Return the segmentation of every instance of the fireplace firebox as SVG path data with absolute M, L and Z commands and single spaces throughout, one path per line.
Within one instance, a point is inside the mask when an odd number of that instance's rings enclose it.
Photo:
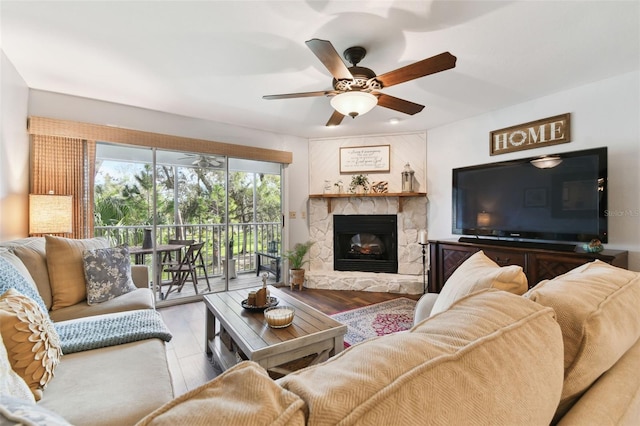
M 333 215 L 334 231 L 334 271 L 354 271 L 398 273 L 397 244 L 397 215 Z

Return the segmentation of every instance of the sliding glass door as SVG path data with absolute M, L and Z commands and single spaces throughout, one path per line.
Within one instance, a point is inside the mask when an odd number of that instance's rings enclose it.
M 132 257 L 136 262 L 145 263 L 152 269 L 151 280 L 159 304 L 198 298 L 202 294 L 213 291 L 253 287 L 262 283 L 262 274 L 266 274 L 270 283 L 283 280 L 279 273 L 282 233 L 281 165 L 277 163 L 236 159 L 213 155 L 141 148 L 112 144 L 98 143 L 95 181 L 96 207 L 95 234 L 108 236 L 115 243 L 129 245 L 132 252 L 139 253 Z M 180 275 L 177 264 L 197 246 L 196 275 Z M 268 253 L 268 268 L 258 269 L 259 253 Z M 152 247 L 144 249 L 143 245 L 145 234 L 151 234 Z
M 283 277 L 278 273 L 281 263 L 282 219 L 281 196 L 281 166 L 276 163 L 234 159 L 229 159 L 228 215 L 229 255 L 232 260 L 228 264 L 235 268 L 234 279 L 249 275 L 253 276 L 254 280 L 240 279 L 229 282 L 229 289 L 245 288 L 258 277 L 261 283 L 262 276 L 266 274 L 267 281 L 271 283 L 282 281 Z M 268 254 L 267 258 L 261 254 Z

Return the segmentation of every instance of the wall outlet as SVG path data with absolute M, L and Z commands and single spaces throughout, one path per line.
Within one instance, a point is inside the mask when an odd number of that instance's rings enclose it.
M 304 219 L 302 220 L 306 219 L 306 211 L 302 211 L 301 214 L 301 219 Z
M 296 215 L 297 216 L 295 211 L 290 211 L 289 214 L 289 218 L 292 219 L 296 219 Z

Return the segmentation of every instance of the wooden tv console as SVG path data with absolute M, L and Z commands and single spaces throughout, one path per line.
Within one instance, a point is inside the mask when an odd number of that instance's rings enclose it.
M 429 241 L 430 268 L 428 274 L 428 291 L 439 293 L 447 280 L 456 269 L 468 258 L 479 250 L 483 250 L 485 254 L 500 266 L 511 265 L 521 265 L 527 277 L 530 289 L 540 281 L 553 278 L 579 266 L 597 259 L 625 269 L 628 267 L 628 252 L 620 250 L 604 250 L 599 253 L 589 253 L 577 250 L 572 252 L 544 248 L 514 247 L 499 245 L 493 245 L 479 238 L 478 242 L 460 242 L 456 240 L 437 240 Z

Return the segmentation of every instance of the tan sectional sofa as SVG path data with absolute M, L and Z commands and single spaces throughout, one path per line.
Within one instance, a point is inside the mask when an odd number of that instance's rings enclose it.
M 481 267 L 473 268 L 476 279 L 463 291 L 456 291 L 456 300 L 438 312 L 419 322 L 409 331 L 372 339 L 352 346 L 324 363 L 300 370 L 275 381 L 257 364 L 247 361 L 237 365 L 210 382 L 169 402 L 141 421 L 140 425 L 209 424 L 255 425 L 264 424 L 293 425 L 528 425 L 638 425 L 640 420 L 640 275 L 597 261 L 578 268 L 553 280 L 540 283 L 523 297 L 494 287 L 505 285 L 513 292 L 522 285 L 517 277 L 510 285 L 504 278 L 515 271 L 483 272 Z M 477 289 L 479 280 L 485 288 Z
M 640 414 L 640 274 L 595 261 L 549 281 L 541 282 L 521 297 L 526 288 L 517 268 L 502 269 L 478 255 L 458 275 L 460 284 L 439 295 L 427 295 L 420 301 L 416 314 L 425 316 L 409 331 L 376 338 L 354 345 L 323 363 L 294 372 L 274 382 L 258 364 L 246 360 L 202 386 L 173 399 L 163 343 L 155 339 L 64 356 L 40 403 L 75 424 L 191 425 L 196 424 L 253 425 L 269 424 L 288 425 L 409 425 L 422 424 L 445 425 L 638 425 Z
M 122 344 L 63 355 L 55 370 L 54 376 L 45 388 L 37 405 L 57 414 L 73 425 L 123 425 L 132 424 L 174 397 L 164 341 L 155 337 Z M 97 304 L 89 305 L 86 300 L 67 306 L 52 310 L 54 295 L 50 284 L 45 239 L 37 236 L 23 239 L 0 243 L 0 257 L 8 261 L 33 282 L 47 308 L 50 319 L 57 325 L 80 321 L 86 318 L 104 318 L 117 313 L 155 309 L 153 294 L 149 288 L 148 269 L 144 266 L 131 265 L 131 273 L 136 289 L 113 299 Z

